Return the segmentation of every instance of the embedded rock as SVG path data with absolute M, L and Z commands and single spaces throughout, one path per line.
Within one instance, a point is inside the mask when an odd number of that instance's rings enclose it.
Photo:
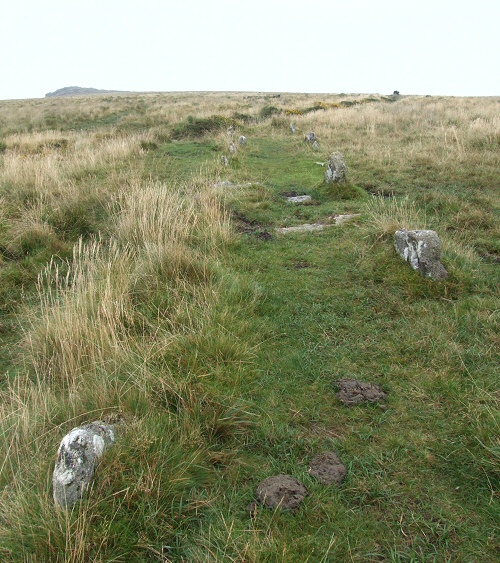
M 338 152 L 333 152 L 330 156 L 328 160 L 326 169 L 325 174 L 325 183 L 338 183 L 346 181 L 346 164 L 342 153 Z
M 309 471 L 310 475 L 316 478 L 320 483 L 325 485 L 336 484 L 340 484 L 344 479 L 346 475 L 346 468 L 335 451 L 326 451 L 315 456 L 310 464 Z
M 288 227 L 279 227 L 275 229 L 277 233 L 283 233 L 283 234 L 296 232 L 307 231 L 314 231 L 321 230 L 343 224 L 352 220 L 361 215 L 359 214 L 346 214 L 342 215 L 329 216 L 329 220 L 333 220 L 333 223 L 321 223 L 305 224 L 296 226 Z
M 58 451 L 58 455 L 53 474 L 53 496 L 55 504 L 61 508 L 70 508 L 81 498 L 91 482 L 94 474 L 95 468 L 105 449 L 114 443 L 115 439 L 113 427 L 101 421 L 96 421 L 86 425 L 72 429 L 62 440 Z
M 240 183 L 236 184 L 230 181 L 222 181 L 217 183 L 216 183 L 212 186 L 215 188 L 244 188 L 253 186 L 257 185 L 261 185 L 260 182 L 252 182 Z
M 303 203 L 312 199 L 310 195 L 303 195 L 299 196 L 288 196 L 287 198 L 287 202 L 292 203 Z
M 364 402 L 379 403 L 383 404 L 387 396 L 387 393 L 383 391 L 381 387 L 377 385 L 352 379 L 345 378 L 335 382 L 340 391 L 337 394 L 338 399 L 345 405 L 350 407 L 358 404 Z
M 242 145 L 246 145 L 247 141 L 247 138 L 245 136 L 241 135 L 238 140 L 239 144 Z
M 232 141 L 229 145 L 229 151 L 231 154 L 235 154 L 236 152 L 236 147 Z
M 340 215 L 329 216 L 331 217 L 329 218 L 334 220 L 336 225 L 341 225 L 354 219 L 360 216 L 362 214 L 338 214 Z
M 283 233 L 283 234 L 296 232 L 309 231 L 307 232 L 313 231 L 317 231 L 322 230 L 329 227 L 335 226 L 330 224 L 312 223 L 314 224 L 305 224 L 296 226 L 288 227 L 279 227 L 275 229 L 277 233 Z
M 431 230 L 398 230 L 395 234 L 395 248 L 398 253 L 404 260 L 410 264 L 413 269 L 419 271 L 423 276 L 431 278 L 435 280 L 441 280 L 446 278 L 448 274 L 446 270 L 440 261 L 441 253 L 441 242 L 436 232 Z
M 291 511 L 295 510 L 308 494 L 306 487 L 301 482 L 294 478 L 287 475 L 277 475 L 263 480 L 258 486 L 256 492 L 257 500 L 265 506 L 269 508 L 278 508 Z

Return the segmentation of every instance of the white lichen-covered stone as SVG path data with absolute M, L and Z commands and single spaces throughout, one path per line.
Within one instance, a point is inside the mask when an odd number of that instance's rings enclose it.
M 361 215 L 359 214 L 339 214 L 337 215 L 331 216 L 330 219 L 333 219 L 336 225 L 341 225 L 347 222 L 349 222 L 355 219 Z
M 286 234 L 286 233 L 301 232 L 306 231 L 308 232 L 322 230 L 326 228 L 335 226 L 331 224 L 326 224 L 314 223 L 312 224 L 305 224 L 296 226 L 276 228 L 276 232 Z
M 230 181 L 220 181 L 222 182 L 218 182 L 213 185 L 214 188 L 247 188 L 252 186 L 261 185 L 261 183 L 259 182 L 253 182 L 237 183 L 237 184 Z
M 347 169 L 343 154 L 339 152 L 333 152 L 330 156 L 328 160 L 325 172 L 325 184 L 334 183 L 345 182 L 347 178 L 346 177 Z
M 276 233 L 283 234 L 298 232 L 307 232 L 323 230 L 330 227 L 339 226 L 356 218 L 360 216 L 360 214 L 344 214 L 342 215 L 335 215 L 328 218 L 333 222 L 331 223 L 321 223 L 305 224 L 296 226 L 288 227 L 280 227 L 275 229 Z
M 313 200 L 312 199 L 310 195 L 303 195 L 299 196 L 291 196 L 287 197 L 287 202 L 292 203 L 303 203 L 309 201 Z
M 72 429 L 61 442 L 53 475 L 53 495 L 55 504 L 62 508 L 70 508 L 83 497 L 84 492 L 91 482 L 96 466 L 106 448 L 115 442 L 115 434 L 112 426 L 100 421 L 96 421 L 86 425 Z
M 448 273 L 440 261 L 441 253 L 441 242 L 436 232 L 431 230 L 398 230 L 395 234 L 395 248 L 398 253 L 404 260 L 410 264 L 413 269 L 418 271 L 424 276 L 437 280 L 441 280 L 447 277 Z

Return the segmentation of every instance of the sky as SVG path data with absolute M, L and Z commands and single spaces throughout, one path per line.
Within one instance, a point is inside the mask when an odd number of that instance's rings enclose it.
M 395 90 L 408 95 L 500 96 L 500 0 L 135 0 L 0 0 L 0 99 L 38 98 L 65 85 L 129 91 L 232 91 L 390 94 Z

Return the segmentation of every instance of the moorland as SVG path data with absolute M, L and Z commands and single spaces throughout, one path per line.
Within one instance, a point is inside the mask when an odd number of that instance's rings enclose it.
M 310 94 L 215 93 L 109 94 L 101 96 L 0 101 L 0 560 L 7 562 L 223 561 L 254 562 L 492 562 L 500 559 L 500 395 L 498 386 L 500 338 L 500 98 Z M 51 482 L 59 442 L 73 427 L 96 420 L 115 425 L 118 440 L 103 456 L 90 489 L 73 510 L 55 510 Z M 448 277 L 439 283 L 414 272 L 394 251 L 394 232 L 399 228 L 435 230 L 440 235 Z M 249 507 L 259 481 L 275 474 L 288 474 L 304 482 L 309 494 L 295 512 Z M 380 385 L 387 394 L 386 404 L 342 405 L 336 394 L 336 380 L 352 378 Z M 315 453 L 336 450 L 346 467 L 346 479 L 339 485 L 322 486 L 307 470 Z M 347 183 L 325 185 L 323 165 L 332 151 L 341 151 L 347 163 Z M 337 214 L 357 214 L 353 221 L 319 231 L 281 234 L 275 229 L 311 223 L 331 224 Z M 303 139 L 310 130 L 320 139 L 316 150 Z M 290 194 L 312 196 L 302 204 L 289 204 Z

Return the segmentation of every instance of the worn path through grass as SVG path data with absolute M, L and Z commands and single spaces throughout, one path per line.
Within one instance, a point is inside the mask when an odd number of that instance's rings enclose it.
M 406 268 L 393 251 L 391 240 L 377 240 L 362 220 L 318 233 L 302 233 L 263 239 L 257 230 L 241 235 L 228 256 L 230 267 L 254 282 L 261 297 L 252 320 L 261 340 L 253 363 L 239 378 L 236 393 L 259 413 L 256 429 L 231 465 L 220 469 L 224 492 L 214 506 L 214 519 L 222 518 L 226 531 L 232 530 L 232 543 L 223 556 L 236 556 L 248 546 L 248 516 L 244 510 L 260 480 L 274 474 L 287 473 L 304 481 L 312 494 L 297 515 L 272 514 L 262 509 L 251 527 L 260 551 L 259 560 L 272 561 L 278 544 L 289 550 L 284 561 L 319 561 L 327 553 L 331 560 L 467 561 L 496 552 L 495 532 L 498 507 L 491 479 L 477 463 L 478 429 L 470 415 L 470 405 L 488 400 L 475 385 L 463 361 L 464 345 L 460 332 L 460 320 L 483 289 L 452 268 L 449 281 L 436 285 Z M 322 171 L 310 166 L 313 156 L 293 142 L 281 143 L 267 139 L 244 155 L 246 180 L 259 170 L 257 177 L 262 184 L 228 196 L 228 205 L 237 210 L 239 216 L 272 232 L 272 226 L 310 221 L 344 211 L 364 211 L 367 201 L 357 192 L 352 200 L 333 199 L 320 187 Z M 334 382 L 344 376 L 380 384 L 390 393 L 386 410 L 369 404 L 347 410 L 336 398 Z M 317 452 L 335 448 L 349 469 L 347 479 L 339 489 L 317 485 L 307 474 L 308 463 Z M 487 352 L 491 344 L 486 337 L 476 350 L 474 372 L 483 374 L 487 386 L 493 383 L 496 362 Z M 293 207 L 279 194 L 289 189 L 312 193 L 319 205 Z M 218 536 L 222 531 L 212 520 L 203 531 Z M 230 381 L 206 380 L 218 392 Z M 243 177 L 233 170 L 232 181 Z M 218 542 L 214 540 L 213 549 L 221 549 Z

